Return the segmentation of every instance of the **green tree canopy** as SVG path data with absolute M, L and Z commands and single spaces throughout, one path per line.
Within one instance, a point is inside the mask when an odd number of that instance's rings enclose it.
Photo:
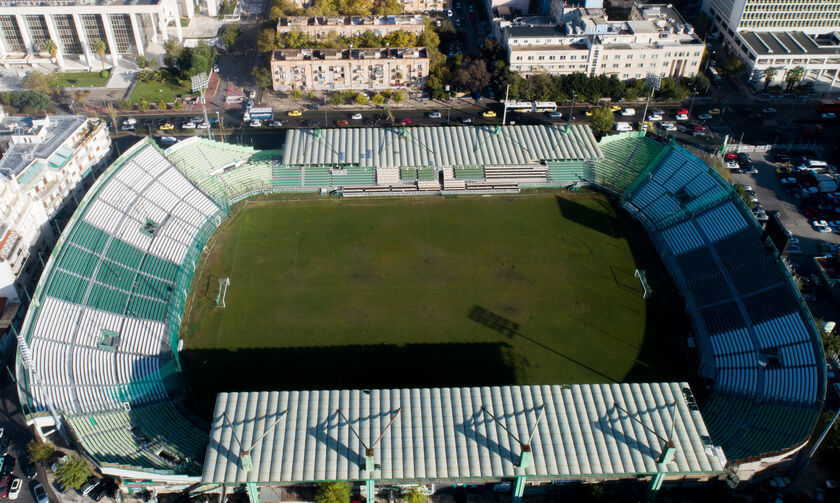
M 92 474 L 91 470 L 85 461 L 80 457 L 76 455 L 72 455 L 68 460 L 58 466 L 55 473 L 55 479 L 65 489 L 70 488 L 77 490 L 83 485 Z
M 105 42 L 100 39 L 95 39 L 91 44 L 91 50 L 95 53 L 99 55 L 101 62 L 102 68 L 104 71 L 105 67 L 104 54 L 107 50 L 107 46 Z
M 221 41 L 229 51 L 232 51 L 237 42 L 239 38 L 241 33 L 241 29 L 240 25 L 236 24 L 227 24 L 224 28 L 223 32 L 221 36 Z
M 351 487 L 349 483 L 345 482 L 324 482 L 318 484 L 315 497 L 315 503 L 349 503 Z
M 35 463 L 48 461 L 53 455 L 55 450 L 51 443 L 44 442 L 37 438 L 34 438 L 28 442 L 27 447 L 28 458 L 30 462 Z
M 46 74 L 36 70 L 32 70 L 22 81 L 22 87 L 27 90 L 39 92 L 46 94 L 52 93 L 55 89 L 56 85 L 56 76 L 52 73 Z
M 252 73 L 255 79 L 256 84 L 260 87 L 264 89 L 272 89 L 273 85 L 272 78 L 270 70 L 262 66 L 258 66 L 253 68 Z
M 614 125 L 614 115 L 610 108 L 606 106 L 601 106 L 593 109 L 590 123 L 592 130 L 601 135 L 606 135 L 611 131 Z

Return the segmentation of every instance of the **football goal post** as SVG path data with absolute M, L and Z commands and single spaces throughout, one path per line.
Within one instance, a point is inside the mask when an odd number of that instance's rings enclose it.
M 637 269 L 635 271 L 635 277 L 639 278 L 641 284 L 643 289 L 643 298 L 648 299 L 652 293 L 652 290 L 647 281 L 645 271 Z
M 229 277 L 219 278 L 219 288 L 218 293 L 216 299 L 216 307 L 226 307 L 225 301 L 226 293 L 230 284 Z

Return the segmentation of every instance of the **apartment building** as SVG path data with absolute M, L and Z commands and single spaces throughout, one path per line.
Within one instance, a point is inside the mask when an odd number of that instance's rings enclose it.
M 30 254 L 53 239 L 48 222 L 68 201 L 80 199 L 94 181 L 93 171 L 104 168 L 110 158 L 111 142 L 106 123 L 97 119 L 91 120 L 84 116 L 66 115 L 41 117 L 5 116 L 0 107 L 0 139 L 4 144 L 5 151 L 0 159 L 0 297 L 16 298 L 9 293 L 15 282 L 22 283 L 28 279 L 25 269 Z
M 280 18 L 277 25 L 277 33 L 302 32 L 316 38 L 322 38 L 330 34 L 347 37 L 354 36 L 371 31 L 378 35 L 383 36 L 396 31 L 404 31 L 420 36 L 424 29 L 424 15 L 399 15 L 397 16 L 350 16 L 308 17 L 304 16 Z
M 603 10 L 579 8 L 564 12 L 559 20 L 552 18 L 528 18 L 509 21 L 498 20 L 502 46 L 506 49 L 511 70 L 527 75 L 543 72 L 558 75 L 580 72 L 590 75 L 614 75 L 623 80 L 645 77 L 649 73 L 675 78 L 694 76 L 699 69 L 704 49 L 703 42 L 698 38 L 693 29 L 670 4 L 633 4 L 628 20 L 614 21 L 609 19 Z
M 91 49 L 96 40 L 102 40 L 106 44 L 105 61 L 106 66 L 119 67 L 123 58 L 140 55 L 154 58 L 162 55 L 162 45 L 169 37 L 168 28 L 172 27 L 178 39 L 183 39 L 180 16 L 192 18 L 196 9 L 193 0 L 150 0 L 136 1 L 114 0 L 1 0 L 0 5 L 0 62 L 3 66 L 49 64 L 51 59 L 45 48 L 46 40 L 54 40 L 59 48 L 55 63 L 64 68 L 100 70 L 100 57 Z
M 429 60 L 425 47 L 409 48 L 333 49 L 295 49 L 277 50 L 272 53 L 271 66 L 274 90 L 287 92 L 294 89 L 307 90 L 366 90 L 389 89 L 414 89 L 422 86 L 429 74 Z

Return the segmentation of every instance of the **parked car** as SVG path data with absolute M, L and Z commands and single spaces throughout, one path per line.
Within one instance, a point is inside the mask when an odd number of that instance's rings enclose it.
M 125 123 L 119 128 L 123 131 L 133 131 L 135 130 L 135 126 L 133 124 L 129 124 Z
M 201 123 L 197 124 L 197 128 L 202 129 L 208 129 L 210 128 L 210 124 L 209 121 L 202 121 Z
M 735 152 L 728 152 L 724 155 L 724 159 L 728 161 L 733 161 L 737 159 L 739 155 Z
M 689 117 L 688 116 L 687 114 L 676 114 L 675 119 L 675 120 L 680 121 L 687 121 Z
M 662 115 L 658 114 L 650 114 L 652 115 L 648 115 L 647 120 L 650 121 L 660 121 L 663 119 Z
M 8 454 L 8 450 L 10 446 L 11 440 L 9 435 L 3 435 L 0 439 L 0 456 L 5 456 Z
M 268 127 L 280 127 L 284 125 L 284 122 L 280 120 L 273 120 L 268 123 Z
M 437 111 L 432 111 L 434 112 L 429 112 L 425 115 L 429 118 L 441 118 L 442 116 L 441 112 Z
M 91 476 L 85 483 L 79 490 L 79 492 L 82 496 L 86 496 L 100 483 L 100 479 L 95 476 Z
M 196 124 L 190 120 L 182 125 L 182 129 L 186 130 L 189 129 L 196 129 Z
M 361 120 L 363 117 L 361 113 L 354 113 L 351 117 L 352 120 Z
M 286 114 L 290 117 L 301 117 L 302 115 L 302 111 L 298 110 L 293 110 L 291 111 L 290 111 Z
M 660 109 L 655 109 L 650 111 L 650 115 L 658 115 L 663 116 L 665 115 L 665 111 Z
M 174 130 L 174 126 L 175 127 L 172 123 L 166 122 L 159 126 L 159 129 L 163 131 Z
M 19 496 L 21 491 L 22 485 L 22 479 L 18 478 L 14 478 L 11 484 L 8 495 L 8 499 L 12 500 L 16 500 Z
M 214 64 L 213 67 L 213 72 L 215 73 L 219 73 L 220 71 L 220 66 L 218 64 Z
M 554 112 L 550 112 L 548 113 L 548 117 L 553 118 L 562 118 L 563 116 L 562 112 L 558 112 L 556 111 Z
M 609 107 L 612 112 L 618 112 L 622 110 L 622 107 L 619 105 L 612 105 Z
M 49 499 L 46 492 L 44 488 L 40 483 L 36 483 L 32 490 L 34 496 L 37 503 L 49 503 Z
M 14 477 L 13 475 L 7 475 L 0 478 L 0 499 L 4 499 L 8 497 Z
M 683 108 L 678 110 L 674 113 L 677 115 L 688 115 L 690 110 Z
M 469 117 L 465 117 L 461 118 L 461 123 L 464 124 L 470 124 L 473 122 L 471 118 Z
M 630 116 L 634 116 L 635 114 L 635 109 L 631 108 L 624 108 L 620 113 L 620 115 L 628 117 Z
M 318 110 L 320 105 L 312 103 L 314 104 L 307 104 L 306 107 L 307 109 L 312 110 Z
M 255 119 L 250 121 L 250 127 L 256 128 L 262 126 L 262 121 L 259 119 Z
M 134 117 L 129 116 L 129 117 L 124 120 L 123 123 L 124 124 L 136 125 L 137 121 Z
M 670 122 L 664 122 L 659 126 L 665 131 L 670 132 L 677 131 L 677 129 L 676 125 Z
M 712 116 L 708 114 L 701 114 L 696 117 L 700 120 L 711 120 L 712 118 Z
M 493 118 L 497 117 L 496 113 L 494 111 L 490 110 L 483 112 L 482 115 L 485 118 Z

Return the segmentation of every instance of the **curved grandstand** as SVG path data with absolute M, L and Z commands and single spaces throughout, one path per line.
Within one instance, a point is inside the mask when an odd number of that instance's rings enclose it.
M 178 345 L 182 312 L 195 267 L 206 240 L 229 213 L 230 204 L 257 193 L 338 189 L 349 195 L 371 193 L 461 193 L 517 190 L 521 187 L 562 186 L 591 183 L 621 197 L 621 206 L 643 224 L 685 300 L 698 349 L 701 376 L 709 393 L 701 409 L 714 444 L 722 446 L 727 458 L 737 463 L 780 455 L 800 447 L 809 437 L 825 395 L 824 358 L 816 325 L 775 251 L 764 242 L 761 229 L 725 181 L 699 159 L 682 148 L 633 133 L 608 137 L 597 143 L 587 127 L 514 126 L 499 128 L 340 129 L 323 132 L 291 131 L 282 151 L 261 151 L 194 138 L 179 143 L 163 152 L 148 137 L 124 153 L 96 182 L 65 229 L 43 273 L 19 336 L 18 375 L 23 406 L 31 420 L 44 424 L 56 419 L 66 426 L 83 450 L 108 473 L 167 481 L 197 481 L 208 440 L 206 427 L 183 410 Z

